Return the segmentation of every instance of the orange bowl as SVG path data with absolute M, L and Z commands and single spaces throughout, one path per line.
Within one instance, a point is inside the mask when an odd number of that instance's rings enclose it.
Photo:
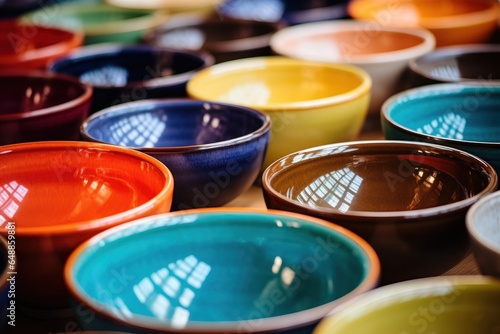
M 415 27 L 419 26 L 427 29 L 435 35 L 437 47 L 449 45 L 480 43 L 488 41 L 496 28 L 500 12 L 500 5 L 499 0 L 381 0 L 352 0 L 348 7 L 348 11 L 353 19 L 366 19 L 375 21 L 382 26 L 408 26 Z
M 138 218 L 170 211 L 173 193 L 173 178 L 169 170 L 159 161 L 145 154 L 126 148 L 102 144 L 63 141 L 59 142 L 41 142 L 7 145 L 0 147 L 0 233 L 4 235 L 14 234 L 18 264 L 16 302 L 25 307 L 35 309 L 65 308 L 69 305 L 63 281 L 63 267 L 68 256 L 81 242 L 106 229 Z

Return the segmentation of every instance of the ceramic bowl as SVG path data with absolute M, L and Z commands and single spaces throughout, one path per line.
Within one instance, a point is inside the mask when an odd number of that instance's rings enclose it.
M 500 122 L 500 114 L 498 107 L 500 100 L 500 85 L 493 86 L 481 83 L 476 85 L 444 84 L 439 84 L 410 89 L 395 95 L 386 101 L 382 109 L 382 128 L 386 139 L 421 141 L 445 145 L 469 152 L 486 160 L 500 173 L 500 133 L 497 126 Z
M 433 33 L 436 38 L 436 44 L 439 47 L 443 46 L 487 42 L 496 29 L 500 11 L 500 4 L 498 0 L 442 0 L 438 2 L 426 0 L 403 0 L 397 1 L 375 0 L 354 0 L 349 3 L 348 10 L 351 17 L 355 19 L 367 19 L 372 20 L 383 26 L 408 26 L 415 27 L 419 26 L 427 29 Z
M 316 61 L 351 64 L 366 70 L 371 76 L 373 81 L 372 94 L 369 111 L 370 115 L 380 115 L 380 108 L 385 100 L 396 93 L 402 90 L 406 71 L 410 60 L 426 54 L 434 49 L 435 39 L 432 33 L 424 29 L 375 25 L 371 21 L 341 20 L 318 22 L 298 25 L 281 29 L 273 35 L 270 41 L 270 46 L 275 53 L 285 56 Z
M 7 323 L 13 319 L 15 324 L 15 303 L 13 308 L 11 305 L 11 300 L 15 301 L 15 275 L 10 274 L 17 271 L 16 270 L 15 245 L 15 239 L 11 236 L 9 241 L 2 236 L 0 236 L 0 329 L 7 325 Z M 11 249 L 9 253 L 9 244 Z M 11 315 L 11 310 L 13 311 Z M 12 295 L 13 291 L 14 295 Z
M 448 277 L 436 277 L 404 282 L 380 288 L 370 292 L 335 309 L 330 316 L 323 320 L 313 333 L 318 334 L 363 333 L 369 334 L 380 333 L 454 333 L 458 334 L 479 333 L 494 333 L 500 329 L 500 302 L 500 281 L 480 276 L 450 276 Z
M 7 236 L 10 221 L 15 227 L 15 247 L 18 265 L 16 280 L 16 304 L 19 308 L 48 310 L 69 307 L 67 292 L 64 287 L 62 268 L 69 253 L 85 240 L 106 229 L 137 218 L 169 211 L 173 192 L 173 179 L 169 170 L 159 161 L 145 154 L 116 146 L 82 142 L 56 141 L 5 145 L 0 147 L 0 219 L 0 233 Z
M 485 275 L 500 277 L 500 192 L 496 192 L 481 199 L 471 207 L 466 217 L 467 228 L 472 241 L 473 251 L 481 272 Z
M 17 69 L 27 70 L 28 69 L 44 69 L 56 58 L 64 56 L 73 50 L 81 46 L 83 42 L 83 34 L 78 32 L 55 28 L 26 24 L 21 23 L 13 20 L 0 20 L 0 70 Z
M 23 142 L 49 140 L 74 140 L 79 138 L 79 127 L 88 114 L 92 96 L 92 88 L 71 77 L 47 72 L 21 71 L 14 72 L 0 71 L 0 78 L 0 145 Z
M 167 10 L 172 13 L 187 12 L 203 12 L 215 10 L 219 4 L 226 0 L 144 0 L 140 1 L 132 0 L 103 0 L 108 4 L 116 7 L 134 9 L 163 10 Z
M 190 96 L 197 99 L 233 103 L 247 106 L 268 113 L 272 120 L 271 137 L 264 164 L 264 168 L 277 159 L 289 153 L 310 147 L 355 139 L 359 133 L 367 114 L 371 87 L 371 78 L 364 70 L 348 65 L 323 63 L 279 57 L 258 57 L 231 61 L 214 65 L 197 73 L 187 84 L 187 91 Z
M 271 50 L 269 46 L 271 35 L 280 29 L 281 25 L 273 22 L 231 19 L 221 19 L 216 16 L 192 15 L 180 15 L 169 20 L 163 25 L 149 33 L 145 38 L 146 43 L 160 47 L 192 51 L 203 51 L 212 55 L 217 63 L 244 58 L 271 55 Z
M 376 286 L 379 273 L 378 260 L 373 249 L 359 237 L 341 228 L 311 217 L 284 212 L 233 208 L 215 208 L 192 210 L 150 217 L 106 231 L 85 243 L 72 253 L 65 267 L 65 280 L 77 303 L 87 307 L 103 320 L 88 324 L 92 327 L 139 331 L 143 333 L 173 332 L 180 333 L 254 333 L 310 329 L 334 306 Z M 127 280 L 117 289 L 112 289 L 115 271 L 127 273 Z
M 90 114 L 113 105 L 138 100 L 153 98 L 186 97 L 186 83 L 196 72 L 207 66 L 211 65 L 215 62 L 212 57 L 206 54 L 189 53 L 180 51 L 169 50 L 157 47 L 142 45 L 131 46 L 111 44 L 104 44 L 84 47 L 65 58 L 59 59 L 49 67 L 52 71 L 69 75 L 77 78 L 81 81 L 90 85 L 94 88 L 94 94 Z
M 83 32 L 85 36 L 84 44 L 90 44 L 107 42 L 118 43 L 136 43 L 140 42 L 142 35 L 151 29 L 162 24 L 168 17 L 166 13 L 162 11 L 139 10 L 120 8 L 100 3 L 87 3 L 83 2 L 63 3 L 42 6 L 40 9 L 28 13 L 20 17 L 22 21 L 44 26 L 54 26 Z
M 344 18 L 348 18 L 347 7 L 349 1 L 343 0 L 300 1 L 296 0 L 226 0 L 218 6 L 217 11 L 222 17 L 277 22 L 281 21 L 287 25 L 293 25 L 311 22 L 336 19 Z
M 409 62 L 409 82 L 412 87 L 438 83 L 465 82 L 476 82 L 486 84 L 500 84 L 500 69 L 498 65 L 498 59 L 500 59 L 500 45 L 488 44 L 477 44 L 473 45 L 467 45 L 444 47 L 435 50 L 421 57 L 414 59 Z
M 271 125 L 269 116 L 258 111 L 234 105 L 191 100 L 181 100 L 166 99 L 132 102 L 106 109 L 93 115 L 83 123 L 81 130 L 82 136 L 87 140 L 95 141 L 134 148 L 150 155 L 163 162 L 173 174 L 176 183 L 172 208 L 176 210 L 214 206 L 221 206 L 231 201 L 250 187 L 257 178 L 261 169 L 269 139 Z
M 468 251 L 467 236 L 464 219 L 468 208 L 482 196 L 497 190 L 498 177 L 494 169 L 484 161 L 465 152 L 443 146 L 415 142 L 393 141 L 361 141 L 327 145 L 293 153 L 276 161 L 267 168 L 262 177 L 262 186 L 267 208 L 297 212 L 325 219 L 345 227 L 361 236 L 373 246 L 381 260 L 382 272 L 381 285 L 404 280 L 441 274 L 461 260 Z

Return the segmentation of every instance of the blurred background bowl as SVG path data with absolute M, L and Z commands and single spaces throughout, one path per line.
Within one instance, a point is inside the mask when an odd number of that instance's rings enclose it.
M 293 153 L 274 162 L 263 172 L 262 185 L 267 208 L 291 211 L 318 217 L 340 225 L 358 234 L 372 245 L 380 258 L 382 270 L 381 285 L 414 278 L 438 275 L 457 264 L 465 256 L 469 249 L 464 219 L 468 208 L 482 196 L 497 190 L 498 177 L 494 169 L 484 161 L 468 153 L 447 147 L 415 142 L 379 141 L 362 141 L 327 145 Z
M 105 109 L 86 120 L 82 126 L 81 131 L 83 139 L 130 147 L 151 155 L 164 163 L 173 174 L 175 181 L 174 197 L 172 206 L 173 210 L 224 205 L 239 196 L 251 186 L 258 176 L 262 166 L 269 138 L 271 125 L 269 116 L 258 111 L 234 105 L 191 100 L 178 100 L 167 99 L 132 102 Z
M 173 179 L 169 170 L 159 161 L 147 155 L 130 149 L 94 143 L 59 141 L 4 145 L 0 151 L 0 199 L 0 233 L 6 237 L 8 222 L 15 222 L 16 250 L 18 268 L 16 278 L 16 308 L 44 312 L 69 307 L 68 295 L 64 285 L 62 270 L 67 257 L 80 243 L 103 230 L 137 218 L 170 211 L 173 189 Z
M 409 62 L 409 82 L 412 87 L 438 83 L 465 82 L 476 82 L 486 84 L 500 84 L 500 66 L 497 65 L 500 58 L 500 45 L 490 44 L 475 44 L 469 45 L 452 46 L 439 48 L 429 53 L 418 58 L 414 59 Z
M 477 276 L 450 276 L 446 277 L 436 277 L 404 282 L 380 288 L 369 292 L 337 308 L 314 329 L 314 334 L 362 333 L 366 334 L 385 333 L 454 333 L 458 334 L 479 333 L 494 333 L 500 326 L 500 302 L 500 281 L 485 277 Z
M 79 138 L 79 127 L 87 116 L 89 111 L 92 95 L 92 88 L 69 76 L 47 72 L 29 71 L 0 72 L 0 145 L 32 141 L 55 140 L 75 140 Z
M 382 129 L 386 139 L 430 142 L 456 148 L 478 156 L 489 162 L 500 173 L 500 132 L 498 128 L 500 121 L 500 111 L 498 107 L 500 100 L 500 85 L 489 85 L 482 83 L 475 84 L 436 84 L 407 90 L 395 95 L 386 101 L 382 109 Z
M 82 31 L 85 37 L 84 44 L 90 44 L 107 42 L 118 43 L 139 43 L 143 35 L 151 29 L 164 23 L 167 18 L 167 14 L 162 11 L 140 10 L 120 8 L 107 5 L 103 3 L 83 2 L 63 2 L 58 4 L 47 5 L 21 16 L 22 21 L 44 26 L 53 26 L 71 30 Z
M 186 97 L 186 83 L 196 72 L 214 63 L 213 57 L 203 53 L 191 53 L 144 45 L 102 44 L 84 47 L 68 56 L 58 60 L 51 65 L 50 69 L 55 72 L 70 75 L 92 86 L 94 90 L 90 114 L 113 105 L 138 100 L 153 98 Z
M 219 15 L 232 18 L 276 22 L 282 22 L 287 25 L 292 25 L 311 22 L 344 18 L 348 18 L 347 8 L 348 0 L 320 0 L 312 1 L 290 0 L 229 0 L 221 3 L 216 10 Z
M 226 0 L 143 0 L 139 1 L 133 0 L 103 0 L 108 4 L 116 7 L 134 9 L 161 10 L 165 10 L 171 13 L 176 14 L 188 12 L 205 13 L 210 13 L 216 10 L 219 5 Z
M 472 241 L 473 250 L 481 272 L 485 275 L 495 276 L 500 278 L 500 191 L 498 191 L 481 199 L 471 207 L 466 217 L 467 228 Z
M 278 23 L 249 20 L 243 20 L 226 18 L 222 19 L 216 16 L 196 15 L 179 15 L 169 20 L 163 25 L 155 29 L 145 36 L 146 43 L 160 47 L 190 51 L 203 51 L 212 55 L 217 63 L 244 58 L 271 55 L 271 50 L 269 46 L 270 37 L 282 26 Z
M 270 42 L 270 46 L 275 53 L 285 56 L 308 60 L 350 64 L 364 69 L 372 77 L 373 83 L 369 114 L 379 119 L 381 106 L 386 99 L 403 89 L 404 77 L 410 60 L 423 55 L 433 50 L 435 45 L 434 35 L 425 29 L 383 26 L 369 21 L 341 20 L 303 24 L 284 28 L 273 35 Z
M 0 236 L 0 330 L 7 326 L 7 322 L 10 321 L 11 317 L 7 318 L 10 313 L 10 309 L 13 309 L 14 317 L 15 320 L 15 306 L 11 307 L 11 300 L 15 301 L 14 297 L 10 291 L 11 289 L 11 284 L 13 281 L 13 288 L 15 294 L 15 280 L 12 281 L 10 272 L 16 272 L 15 245 L 13 249 L 12 246 L 16 244 L 10 241 L 11 247 L 11 252 L 9 255 L 9 247 L 8 240 L 2 236 Z
M 64 56 L 73 50 L 81 46 L 83 42 L 83 34 L 79 32 L 55 28 L 26 24 L 23 24 L 17 21 L 11 20 L 0 20 L 0 70 L 21 69 L 19 70 L 36 69 L 43 69 L 47 68 L 48 64 L 56 58 Z
M 353 19 L 369 19 L 377 22 L 385 26 L 401 26 L 422 27 L 427 29 L 433 33 L 438 47 L 450 45 L 477 43 L 483 43 L 490 39 L 497 28 L 500 11 L 500 4 L 498 0 L 441 0 L 437 1 L 427 0 L 402 0 L 398 1 L 376 0 L 352 0 L 348 6 L 348 12 Z
M 96 314 L 95 320 L 87 323 L 89 327 L 139 331 L 143 333 L 174 332 L 179 333 L 229 333 L 310 332 L 313 326 L 335 306 L 376 286 L 379 273 L 378 259 L 372 248 L 359 237 L 344 229 L 315 218 L 286 212 L 231 208 L 191 210 L 145 218 L 107 231 L 81 245 L 70 257 L 65 267 L 65 281 L 78 303 L 87 307 Z M 113 284 L 115 271 L 128 273 L 127 279 L 120 289 L 105 289 Z
M 367 114 L 371 87 L 371 78 L 363 69 L 348 65 L 323 63 L 273 56 L 242 59 L 213 65 L 195 74 L 187 84 L 188 95 L 192 98 L 239 104 L 266 112 L 272 118 L 271 137 L 263 168 L 280 157 L 298 150 L 330 143 L 352 140 L 358 136 Z

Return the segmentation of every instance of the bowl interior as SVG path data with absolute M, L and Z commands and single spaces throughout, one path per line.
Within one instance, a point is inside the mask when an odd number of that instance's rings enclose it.
M 451 85 L 436 85 L 416 89 L 401 93 L 387 102 L 383 109 L 384 117 L 397 126 L 427 136 L 435 138 L 442 138 L 458 141 L 500 143 L 500 132 L 497 125 L 500 124 L 500 113 L 497 106 L 500 102 L 500 87 L 481 85 L 465 87 Z
M 132 147 L 159 147 L 163 148 L 187 146 L 202 145 L 220 142 L 242 137 L 252 133 L 263 127 L 265 120 L 264 116 L 255 111 L 249 109 L 202 102 L 197 103 L 172 102 L 166 103 L 140 103 L 128 106 L 119 106 L 99 114 L 89 119 L 84 126 L 84 134 L 95 140 L 117 145 Z
M 106 309 L 129 321 L 146 317 L 149 324 L 157 324 L 161 321 L 163 328 L 170 326 L 182 328 L 188 323 L 233 322 L 265 318 L 295 313 L 329 303 L 350 293 L 365 280 L 371 268 L 367 255 L 354 240 L 325 226 L 311 223 L 304 219 L 279 214 L 224 212 L 157 217 L 132 224 L 103 236 L 102 241 L 88 243 L 66 268 L 66 276 L 80 297 Z M 123 289 L 102 293 L 102 289 L 112 283 L 114 272 L 127 273 L 129 279 Z
M 265 177 L 269 188 L 290 201 L 316 209 L 329 209 L 344 213 L 367 212 L 398 212 L 431 208 L 445 205 L 460 201 L 478 194 L 486 188 L 490 182 L 490 177 L 481 167 L 468 158 L 430 147 L 406 146 L 402 144 L 392 143 L 385 145 L 379 144 L 359 146 L 355 144 L 343 146 L 328 147 L 295 153 L 276 162 L 266 171 Z
M 55 76 L 0 75 L 0 115 L 15 114 L 19 114 L 57 106 L 75 99 L 84 94 L 86 90 L 80 83 Z
M 18 145 L 6 146 L 2 151 L 0 182 L 0 222 L 15 220 L 18 229 L 39 228 L 68 225 L 111 216 L 137 207 L 151 200 L 161 192 L 169 181 L 168 177 L 161 169 L 150 160 L 134 154 L 86 145 L 72 145 L 68 141 L 66 145 Z
M 255 58 L 250 60 L 237 60 L 220 64 L 199 73 L 188 83 L 188 93 L 199 98 L 252 106 L 271 107 L 276 107 L 280 105 L 325 100 L 342 95 L 346 96 L 366 83 L 366 79 L 360 74 L 343 67 L 290 60 L 278 59 Z
M 500 253 L 500 196 L 496 195 L 491 197 L 486 201 L 482 201 L 480 205 L 475 206 L 475 207 L 470 218 L 467 219 L 471 221 L 471 228 L 473 229 L 473 233 L 481 240 L 482 240 L 493 249 L 495 249 Z
M 77 77 L 82 81 L 96 87 L 118 87 L 143 84 L 149 81 L 150 86 L 155 84 L 151 80 L 162 78 L 170 79 L 169 83 L 175 83 L 182 78 L 176 76 L 200 69 L 206 65 L 205 60 L 197 55 L 185 53 L 156 50 L 145 48 L 132 48 L 126 49 L 116 48 L 108 49 L 94 48 L 90 47 L 80 53 L 76 53 L 71 57 L 60 60 L 53 64 L 52 69 L 57 72 L 63 73 Z

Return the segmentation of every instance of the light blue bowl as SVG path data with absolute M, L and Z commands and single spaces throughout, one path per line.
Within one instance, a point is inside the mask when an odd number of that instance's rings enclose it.
M 91 239 L 82 245 L 70 256 L 65 269 L 65 280 L 76 301 L 76 314 L 96 314 L 95 320 L 82 319 L 82 327 L 94 330 L 119 330 L 144 333 L 170 332 L 193 333 L 229 333 L 278 331 L 307 332 L 336 305 L 352 297 L 375 287 L 379 276 L 379 261 L 372 248 L 355 234 L 328 222 L 307 216 L 285 212 L 230 208 L 211 208 L 185 211 L 149 217 L 111 229 Z
M 480 84 L 436 84 L 407 90 L 393 96 L 386 101 L 382 107 L 382 128 L 386 139 L 428 142 L 456 148 L 473 154 L 489 162 L 500 173 L 500 85 L 490 85 L 485 82 Z

